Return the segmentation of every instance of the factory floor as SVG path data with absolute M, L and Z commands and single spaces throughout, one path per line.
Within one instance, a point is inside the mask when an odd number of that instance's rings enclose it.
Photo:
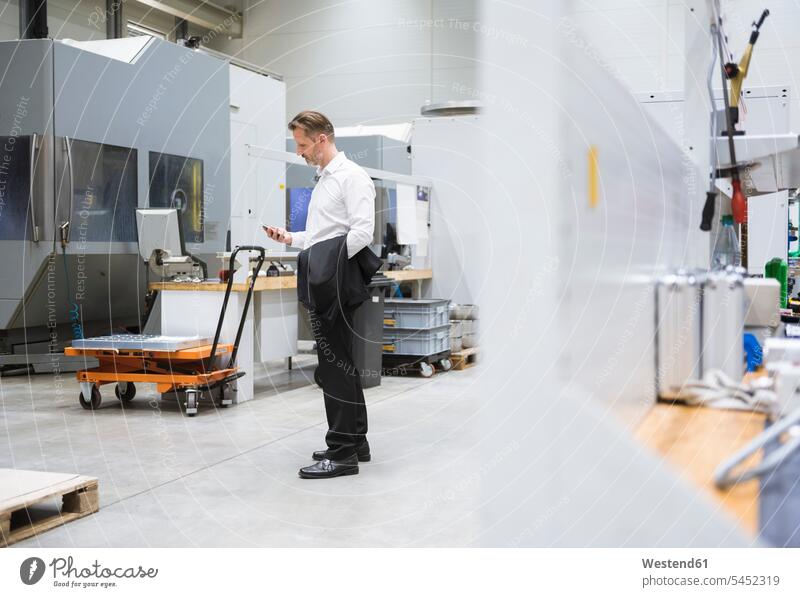
M 101 511 L 19 543 L 16 547 L 46 547 L 465 546 L 477 542 L 477 483 L 472 448 L 480 443 L 467 435 L 477 426 L 468 423 L 486 405 L 473 389 L 480 368 L 436 374 L 429 380 L 416 375 L 384 377 L 380 386 L 366 390 L 373 461 L 361 465 L 361 474 L 327 480 L 301 480 L 296 470 L 311 463 L 311 451 L 324 448 L 325 416 L 321 391 L 311 380 L 316 357 L 300 354 L 289 372 L 280 361 L 263 367 L 256 379 L 255 399 L 220 411 L 206 404 L 193 419 L 183 416 L 174 401 L 155 401 L 154 386 L 142 385 L 132 403 L 123 410 L 113 394 L 113 386 L 103 387 L 103 403 L 95 413 L 80 408 L 74 374 L 0 377 L 0 467 L 82 474 L 99 478 Z

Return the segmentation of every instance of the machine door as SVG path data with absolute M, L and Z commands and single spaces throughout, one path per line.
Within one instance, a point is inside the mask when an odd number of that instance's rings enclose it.
M 179 214 L 180 226 L 183 242 L 199 244 L 204 243 L 204 207 L 203 161 L 196 158 L 153 152 L 149 152 L 149 207 L 159 207 L 176 208 Z
M 38 134 L 19 136 L 0 136 L 0 241 L 45 242 L 52 239 L 52 193 L 47 193 L 44 172 L 48 166 L 48 139 Z
M 4 263 L 0 273 L 0 328 L 5 328 L 9 324 L 11 316 L 21 308 L 20 301 L 27 291 L 43 274 L 48 256 L 54 248 L 52 137 L 34 134 L 21 136 L 0 136 L 0 247 L 3 251 Z
M 3 74 L 0 78 L 0 254 L 4 260 L 0 271 L 0 330 L 7 329 L 12 318 L 21 310 L 23 297 L 30 286 L 41 276 L 53 247 L 53 162 L 51 128 L 52 98 L 52 40 L 17 40 L 12 42 L 0 42 L 0 62 L 3 66 Z
M 56 171 L 56 207 L 55 211 L 56 243 L 60 253 L 62 243 L 68 254 L 90 254 L 135 253 L 136 232 L 135 223 L 135 211 L 138 205 L 137 149 L 93 142 L 67 137 L 55 137 Z
M 55 201 L 54 212 L 54 252 L 45 275 L 29 287 L 25 300 L 28 316 L 24 326 L 48 324 L 48 318 L 73 326 L 66 339 L 83 335 L 101 335 L 121 331 L 138 322 L 145 293 L 145 273 L 136 249 L 135 211 L 138 203 L 137 150 L 130 148 L 56 135 L 53 140 Z M 16 327 L 23 325 L 21 321 L 15 320 Z

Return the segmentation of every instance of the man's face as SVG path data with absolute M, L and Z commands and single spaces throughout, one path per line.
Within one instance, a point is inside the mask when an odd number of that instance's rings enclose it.
M 294 139 L 296 143 L 296 154 L 304 158 L 309 165 L 318 166 L 322 160 L 322 146 L 327 138 L 325 134 L 320 134 L 312 136 L 308 136 L 304 130 L 297 128 L 292 131 Z

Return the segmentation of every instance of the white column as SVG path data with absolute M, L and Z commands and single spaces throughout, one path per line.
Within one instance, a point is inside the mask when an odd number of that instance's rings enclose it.
M 203 291 L 181 291 L 163 290 L 161 294 L 161 334 L 172 336 L 190 336 L 195 335 L 206 336 L 212 339 L 215 333 L 225 292 Z M 238 391 L 233 397 L 235 403 L 243 402 L 253 398 L 253 346 L 254 320 L 252 307 L 248 312 L 237 355 L 237 362 L 239 369 L 245 372 L 245 376 L 238 380 Z M 232 292 L 228 303 L 227 312 L 220 338 L 221 343 L 233 343 L 242 314 L 246 293 Z
M 255 362 L 261 362 L 295 356 L 297 352 L 298 307 L 296 289 L 264 291 L 257 294 L 254 300 L 255 306 Z
M 710 31 L 713 15 L 710 4 L 711 0 L 684 0 L 685 22 L 684 88 L 683 145 L 684 149 L 698 167 L 698 181 L 691 189 L 691 196 L 687 198 L 692 214 L 692 252 L 688 265 L 704 268 L 710 266 L 711 240 L 715 234 L 720 216 L 721 202 L 717 198 L 714 221 L 711 233 L 699 231 L 700 218 L 709 181 L 708 176 L 711 167 L 710 128 L 711 99 L 707 89 L 708 72 L 712 58 L 713 43 Z M 711 82 L 715 88 L 721 85 L 721 76 L 718 62 Z

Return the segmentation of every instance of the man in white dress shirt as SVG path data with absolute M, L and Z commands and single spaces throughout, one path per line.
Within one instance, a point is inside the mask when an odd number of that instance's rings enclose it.
M 371 243 L 374 231 L 375 187 L 368 174 L 336 148 L 333 124 L 322 113 L 304 110 L 288 124 L 296 143 L 296 151 L 309 165 L 317 167 L 318 179 L 311 196 L 305 231 L 288 232 L 283 227 L 265 226 L 269 238 L 303 250 L 319 242 L 346 235 L 347 258 L 352 258 Z M 367 417 L 360 377 L 353 364 L 352 353 L 353 336 L 351 311 L 333 325 L 327 325 L 311 311 L 311 322 L 317 346 L 319 367 L 318 372 L 323 390 L 329 429 L 326 435 L 327 450 L 314 452 L 312 457 L 317 463 L 301 469 L 299 475 L 304 478 L 325 478 L 358 473 L 358 462 L 370 461 L 370 448 L 366 439 Z

